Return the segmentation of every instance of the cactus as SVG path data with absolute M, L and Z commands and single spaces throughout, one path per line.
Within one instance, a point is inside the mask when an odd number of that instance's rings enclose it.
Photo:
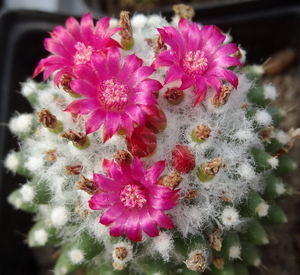
M 130 20 L 127 12 L 122 12 L 119 29 L 115 20 L 107 17 L 99 19 L 95 26 L 90 14 L 84 15 L 79 24 L 72 16 L 66 22 L 66 28 L 57 27 L 45 41 L 45 48 L 53 54 L 41 60 L 34 73 L 34 77 L 43 71 L 45 83 L 39 84 L 30 79 L 23 85 L 22 92 L 34 109 L 33 114 L 20 114 L 10 120 L 9 127 L 20 140 L 19 152 L 10 152 L 5 161 L 7 168 L 26 177 L 27 181 L 7 199 L 17 208 L 35 213 L 36 223 L 28 233 L 28 243 L 31 247 L 55 245 L 61 249 L 53 272 L 57 275 L 67 275 L 83 269 L 86 274 L 237 274 L 248 274 L 248 266 L 259 266 L 261 262 L 260 246 L 268 243 L 267 226 L 286 222 L 286 215 L 277 203 L 278 199 L 290 193 L 289 186 L 279 177 L 294 170 L 294 162 L 285 155 L 299 135 L 299 129 L 286 133 L 276 128 L 284 115 L 282 111 L 269 105 L 276 97 L 276 89 L 270 85 L 259 85 L 263 70 L 261 66 L 249 66 L 242 68 L 243 51 L 231 43 L 223 44 L 226 37 L 216 26 L 201 26 L 177 15 L 170 24 L 162 16 L 136 14 Z

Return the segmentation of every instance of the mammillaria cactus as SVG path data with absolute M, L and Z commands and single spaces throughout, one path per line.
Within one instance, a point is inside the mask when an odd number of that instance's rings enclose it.
M 263 71 L 261 66 L 243 67 L 245 53 L 234 44 L 226 42 L 226 36 L 215 26 L 201 26 L 177 15 L 170 24 L 162 16 L 135 14 L 130 21 L 127 13 L 122 11 L 118 27 L 115 19 L 100 18 L 95 25 L 90 14 L 84 15 L 80 23 L 71 16 L 66 22 L 66 28 L 57 27 L 45 41 L 45 48 L 53 54 L 40 61 L 33 75 L 44 73 L 44 84 L 29 80 L 23 86 L 22 93 L 30 102 L 34 110 L 34 114 L 21 114 L 12 118 L 9 124 L 11 131 L 20 138 L 20 150 L 10 152 L 5 161 L 7 168 L 28 178 L 27 182 L 9 196 L 9 201 L 17 208 L 35 213 L 36 223 L 28 234 L 28 242 L 31 247 L 54 245 L 60 250 L 54 270 L 55 275 L 71 274 L 82 269 L 87 275 L 112 274 L 230 274 L 241 275 L 248 274 L 248 266 L 260 266 L 260 246 L 268 243 L 269 225 L 287 222 L 286 215 L 276 203 L 277 199 L 290 194 L 290 187 L 279 177 L 295 169 L 294 162 L 286 156 L 300 132 L 293 129 L 286 133 L 276 127 L 285 115 L 282 111 L 269 105 L 277 96 L 274 86 L 258 84 Z

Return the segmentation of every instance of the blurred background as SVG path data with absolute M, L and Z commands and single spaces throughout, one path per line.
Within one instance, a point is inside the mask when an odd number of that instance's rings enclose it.
M 196 14 L 193 20 L 205 24 L 215 24 L 225 32 L 230 31 L 234 42 L 241 46 L 248 52 L 247 57 L 249 64 L 262 64 L 270 57 L 280 53 L 282 59 L 278 61 L 290 59 L 288 65 L 284 66 L 264 77 L 264 83 L 273 83 L 277 88 L 280 95 L 274 104 L 288 111 L 288 117 L 281 126 L 285 130 L 300 127 L 300 64 L 299 60 L 300 46 L 300 0 L 191 0 L 187 1 L 157 0 L 51 0 L 44 1 L 29 0 L 0 0 L 0 91 L 1 95 L 0 106 L 0 156 L 1 164 L 9 150 L 18 148 L 17 140 L 12 137 L 7 128 L 7 123 L 12 115 L 17 111 L 21 113 L 31 112 L 30 106 L 20 94 L 20 84 L 30 77 L 39 60 L 49 54 L 43 49 L 43 41 L 51 30 L 57 25 L 63 25 L 67 17 L 71 15 L 78 18 L 85 13 L 90 11 L 95 18 L 106 15 L 118 17 L 120 10 L 127 10 L 132 13 L 139 12 L 146 14 L 160 12 L 169 19 L 173 16 L 172 5 L 180 3 L 188 4 L 194 7 Z M 42 248 L 28 249 L 26 242 L 26 234 L 32 225 L 32 214 L 14 210 L 6 201 L 6 196 L 27 180 L 19 176 L 15 176 L 7 172 L 0 164 L 0 275 L 50 275 L 54 261 L 56 248 Z M 251 275 L 299 275 L 300 265 L 300 218 L 299 214 L 300 202 L 299 192 L 300 188 L 300 174 L 298 170 L 286 178 L 297 193 L 281 203 L 288 216 L 289 220 L 287 224 L 275 227 L 275 236 L 270 245 L 264 248 L 263 264 L 260 269 L 255 268 L 251 269 Z M 290 155 L 300 165 L 300 141 L 297 141 Z M 42 80 L 40 76 L 37 81 Z

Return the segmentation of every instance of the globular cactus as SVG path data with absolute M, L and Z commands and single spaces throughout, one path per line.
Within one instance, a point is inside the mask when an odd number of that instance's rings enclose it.
M 20 149 L 9 153 L 5 161 L 7 168 L 28 178 L 27 182 L 7 198 L 16 208 L 35 213 L 36 223 L 28 233 L 28 244 L 32 247 L 55 245 L 60 251 L 54 270 L 55 275 L 71 274 L 82 269 L 87 275 L 124 274 L 184 274 L 241 275 L 248 274 L 248 266 L 261 266 L 260 246 L 268 243 L 269 225 L 286 223 L 287 217 L 276 201 L 291 193 L 290 187 L 279 178 L 295 169 L 295 163 L 285 155 L 299 135 L 299 130 L 291 130 L 287 133 L 276 128 L 286 114 L 270 105 L 277 95 L 274 86 L 258 84 L 264 71 L 261 66 L 243 66 L 244 52 L 232 43 L 224 43 L 226 36 L 215 26 L 201 26 L 177 15 L 170 24 L 159 15 L 145 16 L 137 13 L 130 21 L 127 12 L 122 12 L 118 28 L 115 19 L 100 18 L 95 25 L 90 14 L 84 15 L 80 23 L 71 17 L 66 21 L 66 28 L 58 26 L 45 41 L 45 47 L 52 55 L 40 61 L 34 75 L 44 72 L 45 83 L 39 84 L 31 80 L 23 84 L 22 93 L 30 102 L 34 110 L 33 114 L 21 114 L 12 118 L 9 124 L 11 131 L 20 138 Z

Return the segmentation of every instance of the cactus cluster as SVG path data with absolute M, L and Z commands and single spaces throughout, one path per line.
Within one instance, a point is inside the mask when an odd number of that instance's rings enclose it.
M 7 200 L 16 208 L 34 213 L 35 224 L 28 233 L 27 240 L 30 247 L 53 245 L 60 251 L 54 270 L 55 275 L 71 274 L 83 269 L 86 275 L 125 274 L 167 275 L 176 274 L 247 275 L 249 266 L 261 266 L 260 246 L 269 243 L 271 225 L 285 223 L 288 219 L 276 201 L 292 193 L 289 187 L 280 177 L 295 170 L 295 163 L 286 155 L 300 131 L 292 129 L 287 133 L 277 128 L 285 115 L 283 111 L 269 105 L 277 96 L 274 86 L 259 84 L 263 71 L 261 66 L 242 66 L 245 52 L 230 42 L 230 37 L 214 26 L 201 26 L 177 15 L 170 24 L 159 15 L 146 16 L 137 14 L 130 20 L 126 12 L 121 14 L 119 28 L 115 19 L 102 18 L 94 25 L 90 14 L 85 15 L 80 23 L 71 17 L 66 21 L 66 28 L 57 27 L 45 42 L 45 48 L 53 54 L 42 60 L 35 71 L 35 76 L 43 71 L 46 82 L 40 83 L 30 80 L 23 84 L 22 92 L 34 109 L 33 114 L 18 114 L 9 121 L 10 130 L 20 139 L 20 150 L 9 152 L 4 164 L 11 171 L 25 176 L 28 180 L 11 194 Z

